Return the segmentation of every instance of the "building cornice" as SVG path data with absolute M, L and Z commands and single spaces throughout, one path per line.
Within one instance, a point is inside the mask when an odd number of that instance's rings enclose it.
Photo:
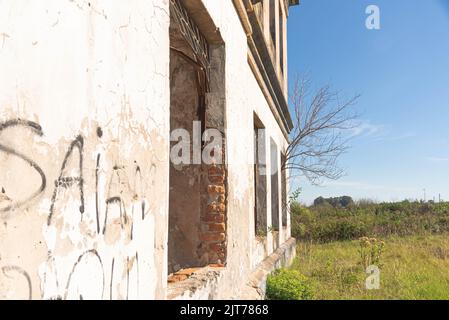
M 260 26 L 252 4 L 252 0 L 233 0 L 234 5 L 238 14 L 248 39 L 248 45 L 252 59 L 259 72 L 255 72 L 253 65 L 251 68 L 259 84 L 264 83 L 261 87 L 262 91 L 268 90 L 271 98 L 267 101 L 274 103 L 275 116 L 279 121 L 282 129 L 287 135 L 293 128 L 293 124 L 289 110 L 287 101 L 276 71 L 276 68 L 271 58 L 265 38 Z

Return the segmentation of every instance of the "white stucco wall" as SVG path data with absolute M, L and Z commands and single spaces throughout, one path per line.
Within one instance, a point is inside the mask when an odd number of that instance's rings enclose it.
M 0 187 L 4 192 L 0 197 L 0 298 L 64 298 L 163 298 L 165 293 L 168 183 L 169 78 L 168 0 L 120 0 L 62 1 L 0 0 Z
M 247 39 L 232 1 L 203 0 L 203 2 L 220 31 L 226 46 L 226 122 L 227 144 L 228 178 L 228 249 L 227 266 L 220 281 L 220 290 L 217 294 L 217 298 L 239 297 L 240 289 L 236 284 L 244 284 L 253 270 L 258 260 L 262 260 L 260 246 L 255 240 L 254 213 L 254 169 L 253 116 L 255 112 L 266 127 L 267 167 L 270 168 L 269 145 L 272 137 L 280 150 L 285 150 L 287 142 L 252 72 L 247 59 L 248 50 Z M 267 203 L 268 225 L 271 225 L 271 197 L 268 196 Z M 268 254 L 272 253 L 272 238 L 270 232 L 267 237 Z M 290 238 L 290 234 L 283 232 L 282 227 L 280 233 L 281 243 Z M 267 176 L 267 190 L 269 195 L 271 191 L 270 176 Z M 279 195 L 281 195 L 281 185 L 279 176 Z M 281 212 L 278 219 L 281 221 Z
M 169 9 L 168 0 L 66 0 L 0 0 L 0 298 L 35 299 L 69 298 L 98 299 L 166 299 L 169 166 Z M 266 146 L 273 137 L 281 151 L 287 143 L 247 62 L 247 39 L 231 0 L 203 0 L 205 5 L 224 39 L 226 50 L 226 154 L 228 163 L 227 264 L 217 281 L 213 295 L 198 293 L 197 297 L 222 298 L 239 297 L 240 290 L 257 264 L 263 259 L 263 250 L 256 244 L 254 231 L 253 112 L 257 114 L 267 129 Z M 271 197 L 267 198 L 268 225 L 271 225 Z M 267 241 L 268 255 L 272 252 L 272 236 L 268 234 Z M 280 229 L 280 237 L 283 242 L 291 236 Z M 271 185 L 268 175 L 268 194 Z M 267 148 L 268 168 L 270 156 Z

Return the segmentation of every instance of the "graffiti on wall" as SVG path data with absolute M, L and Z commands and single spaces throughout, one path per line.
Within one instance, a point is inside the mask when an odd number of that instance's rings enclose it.
M 19 299 L 31 299 L 35 289 L 40 287 L 41 298 L 50 299 L 118 299 L 139 298 L 140 281 L 142 267 L 148 274 L 148 269 L 152 267 L 152 254 L 154 247 L 154 239 L 150 239 L 154 234 L 154 217 L 148 214 L 150 210 L 145 195 L 146 184 L 144 180 L 145 175 L 140 164 L 136 160 L 121 163 L 116 156 L 113 164 L 108 163 L 107 154 L 102 148 L 90 148 L 86 157 L 86 138 L 81 135 L 76 136 L 68 145 L 54 180 L 54 184 L 47 183 L 51 174 L 47 174 L 33 157 L 2 141 L 1 134 L 7 130 L 15 130 L 21 128 L 38 137 L 44 136 L 44 131 L 38 123 L 20 119 L 13 119 L 0 123 L 0 156 L 15 157 L 30 166 L 39 179 L 39 184 L 29 195 L 16 199 L 2 186 L 0 192 L 0 219 L 6 221 L 26 207 L 44 203 L 47 195 L 48 205 L 45 214 L 44 236 L 48 249 L 48 258 L 39 268 L 41 283 L 34 283 L 29 271 L 21 266 L 1 264 L 5 262 L 0 259 L 0 295 L 21 281 L 28 286 L 27 294 L 21 292 Z M 99 126 L 94 133 L 100 144 L 103 137 L 103 130 Z
M 38 164 L 34 162 L 31 158 L 25 155 L 11 147 L 0 143 L 0 152 L 5 153 L 10 156 L 19 158 L 29 164 L 39 175 L 41 179 L 41 183 L 38 189 L 35 191 L 24 200 L 20 200 L 16 201 L 9 199 L 6 200 L 6 205 L 2 206 L 0 202 L 0 215 L 13 209 L 21 206 L 34 199 L 44 192 L 46 185 L 46 177 L 43 171 Z M 19 119 L 15 119 L 0 123 L 0 134 L 5 130 L 9 128 L 13 128 L 18 126 L 23 127 L 30 131 L 39 136 L 43 136 L 43 131 L 39 124 L 31 121 L 27 121 Z M 2 187 L 2 192 L 4 195 L 5 191 Z

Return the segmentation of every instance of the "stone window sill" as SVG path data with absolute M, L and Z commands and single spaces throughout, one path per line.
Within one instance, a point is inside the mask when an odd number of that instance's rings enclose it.
M 210 288 L 215 286 L 222 275 L 225 268 L 223 264 L 212 264 L 205 267 L 197 268 L 191 268 L 183 269 L 173 274 L 169 275 L 168 279 L 167 298 L 168 300 L 187 299 L 201 299 L 210 289 Z

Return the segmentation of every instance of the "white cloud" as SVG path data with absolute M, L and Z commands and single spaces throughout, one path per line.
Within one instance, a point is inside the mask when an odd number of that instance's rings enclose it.
M 371 139 L 375 141 L 395 141 L 407 139 L 411 138 L 416 137 L 416 134 L 412 132 L 406 132 L 401 134 L 395 135 L 392 134 L 392 127 L 380 124 L 374 124 L 367 120 L 360 120 L 355 126 L 351 131 L 352 132 L 348 135 L 352 138 L 367 138 Z
M 426 159 L 432 162 L 448 162 L 449 160 L 449 158 L 443 157 L 429 157 Z
M 369 121 L 365 120 L 362 120 L 357 123 L 355 127 L 351 129 L 351 131 L 350 135 L 352 138 L 357 137 L 372 137 L 374 138 L 382 136 L 386 134 L 386 129 L 384 125 L 377 125 L 373 124 Z

